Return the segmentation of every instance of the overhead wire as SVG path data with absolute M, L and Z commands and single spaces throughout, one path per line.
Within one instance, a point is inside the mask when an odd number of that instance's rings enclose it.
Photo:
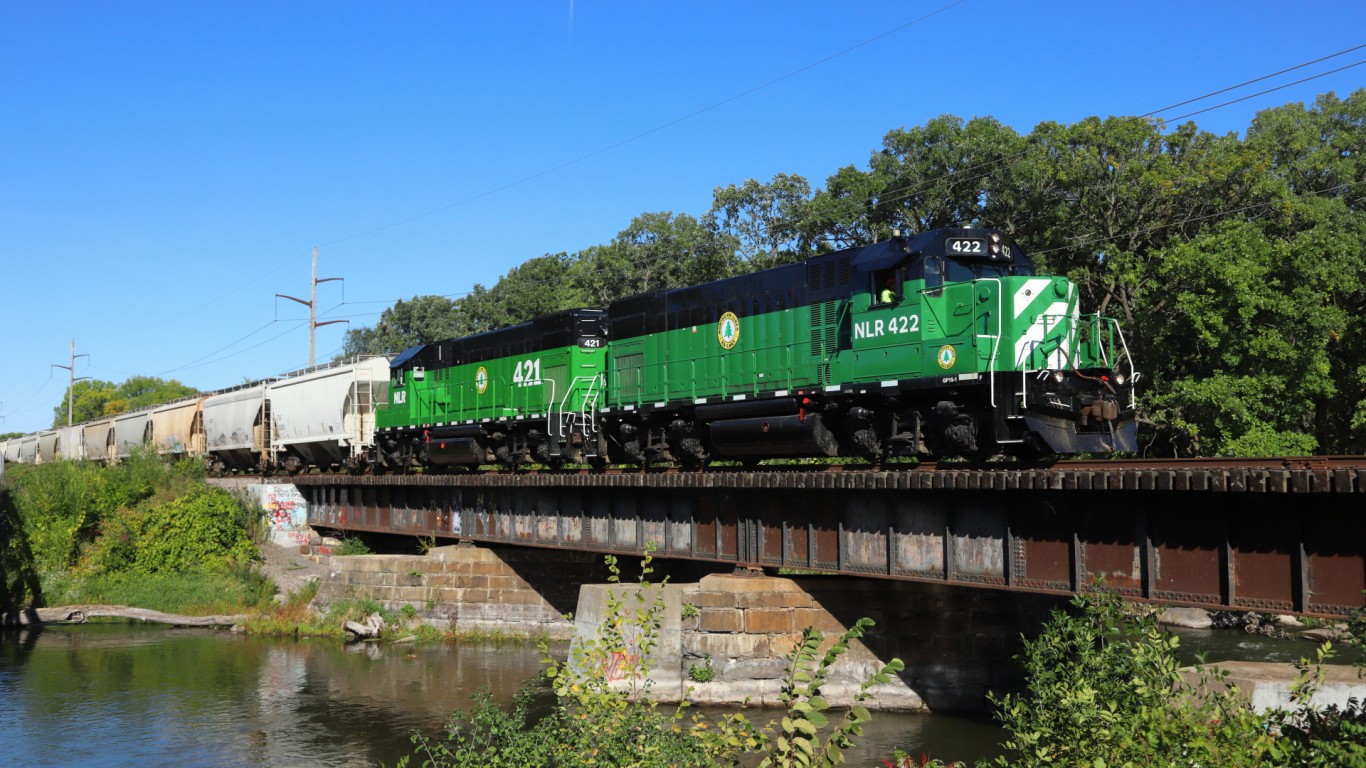
M 228 344 L 204 355 L 184 365 L 163 371 L 158 374 L 162 376 L 180 371 L 198 367 L 196 364 L 235 346 L 240 343 L 263 331 L 280 320 L 276 319 L 272 320 Z
M 904 189 L 889 196 L 882 193 L 851 204 L 865 207 L 875 200 L 879 203 L 898 202 L 930 190 L 936 184 L 951 178 L 957 181 L 971 182 L 984 178 L 990 174 L 985 172 L 974 175 L 964 175 L 979 170 L 989 170 L 1024 157 L 1030 152 L 1030 147 L 1018 152 L 945 173 L 921 182 L 914 189 Z M 1121 123 L 1142 121 L 1173 109 L 1194 103 L 1315 64 L 1365 48 L 1366 44 L 1361 44 L 1268 74 L 1151 111 L 1142 115 L 1121 119 Z M 1262 91 L 1252 95 L 1164 120 L 1171 122 L 1207 112 L 1327 76 L 1363 64 L 1365 60 Z M 800 226 L 812 223 L 815 218 L 796 219 L 776 232 L 795 234 Z
M 951 178 L 958 181 L 969 182 L 979 180 L 989 175 L 989 170 L 1023 157 L 1031 150 L 1027 149 L 1005 156 L 985 161 L 922 181 L 914 188 L 895 191 L 890 195 L 883 193 L 851 204 L 865 207 L 875 200 L 880 203 L 892 203 L 904 200 L 929 190 L 937 183 Z M 1121 121 L 1142 121 L 1171 110 L 1198 102 L 1366 48 L 1366 44 L 1361 44 L 1297 64 L 1195 97 L 1161 107 L 1138 116 L 1121 118 Z M 1320 73 L 1236 99 L 1164 120 L 1168 122 L 1184 119 L 1302 84 L 1365 64 L 1366 59 L 1339 68 Z M 775 233 L 796 233 L 801 226 L 812 223 L 815 218 L 805 218 L 788 223 Z M 436 295 L 446 298 L 457 299 L 472 294 L 473 290 Z M 667 257 L 662 255 L 634 261 L 635 266 L 642 266 Z M 553 285 L 558 280 L 527 281 L 526 286 Z M 393 299 L 351 303 L 395 303 L 401 299 Z M 975 171 L 984 171 L 970 176 Z
M 1249 211 L 1272 206 L 1298 199 L 1343 191 L 1352 187 L 1366 184 L 1366 180 L 1340 184 L 1326 188 L 1276 198 L 1216 212 L 1183 220 L 1182 225 L 1226 218 Z M 1113 240 L 1122 237 L 1147 234 L 1177 225 L 1173 223 L 1162 223 L 1118 233 L 1114 235 L 1081 235 L 1074 238 L 1079 241 L 1070 246 L 1056 246 L 1052 248 L 1031 251 L 1030 255 L 1035 257 L 1086 245 Z

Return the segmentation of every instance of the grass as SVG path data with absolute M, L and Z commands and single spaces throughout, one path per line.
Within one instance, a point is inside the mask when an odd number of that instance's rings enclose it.
M 195 571 L 179 574 L 137 574 L 120 572 L 81 576 L 64 573 L 48 574 L 43 580 L 44 602 L 49 605 L 97 604 L 134 606 L 175 614 L 200 615 L 249 613 L 268 605 L 275 589 L 270 580 L 255 569 L 239 569 L 229 573 L 208 573 Z
M 342 627 L 345 621 L 361 622 L 372 613 L 380 613 L 386 624 L 385 640 L 414 635 L 420 643 L 443 642 L 470 645 L 492 645 L 498 647 L 535 647 L 550 640 L 545 631 L 515 632 L 476 630 L 444 630 L 426 623 L 418 615 L 417 609 L 409 606 L 397 611 L 386 611 L 378 601 L 368 598 L 344 598 L 333 601 L 325 613 L 319 614 L 309 607 L 319 589 L 315 581 L 299 591 L 289 595 L 284 602 L 272 605 L 247 620 L 243 626 L 247 633 L 266 636 L 344 639 L 347 635 Z

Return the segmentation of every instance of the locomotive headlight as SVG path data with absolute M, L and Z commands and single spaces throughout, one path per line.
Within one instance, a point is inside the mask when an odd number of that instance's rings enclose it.
M 1061 371 L 1055 371 L 1052 375 L 1053 380 L 1057 383 L 1062 383 L 1065 378 L 1065 374 Z
M 1001 236 L 999 232 L 992 232 L 989 237 L 991 242 L 994 244 L 999 244 L 1001 241 Z
M 1116 373 L 1114 377 L 1115 382 L 1118 386 L 1122 386 L 1127 382 L 1127 378 L 1124 374 L 1120 373 Z

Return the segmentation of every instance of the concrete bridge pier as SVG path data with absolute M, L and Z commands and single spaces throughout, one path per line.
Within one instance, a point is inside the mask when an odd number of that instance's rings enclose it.
M 656 697 L 675 700 L 687 696 L 698 703 L 776 705 L 786 666 L 783 657 L 793 649 L 808 625 L 827 635 L 824 648 L 862 616 L 877 623 L 833 669 L 826 692 L 834 703 L 846 701 L 869 674 L 896 656 L 907 665 L 895 684 L 879 687 L 874 707 L 895 710 L 981 711 L 987 690 L 1004 690 L 1018 682 L 1019 634 L 1035 632 L 1052 608 L 1064 605 L 1065 598 L 841 576 L 794 576 L 736 575 L 730 565 L 655 559 L 653 581 L 671 580 L 659 594 L 665 606 L 659 646 L 652 658 Z M 409 605 L 428 622 L 454 631 L 492 633 L 542 632 L 557 640 L 590 635 L 603 617 L 609 590 L 624 598 L 635 593 L 636 562 L 621 558 L 623 584 L 609 584 L 602 555 L 564 550 L 458 545 L 434 548 L 425 555 L 373 555 L 330 558 L 331 576 L 320 586 L 314 606 L 322 610 L 340 598 L 373 598 L 392 611 Z
M 797 645 L 805 628 L 812 627 L 825 635 L 822 651 L 861 617 L 877 622 L 832 668 L 824 694 L 836 706 L 849 703 L 863 681 L 892 658 L 900 658 L 907 667 L 892 684 L 874 687 L 873 709 L 909 711 L 982 711 L 987 707 L 986 692 L 1009 690 L 1020 682 L 1019 664 L 1012 659 L 1019 649 L 1019 634 L 1037 630 L 1051 609 L 1063 604 L 1062 598 L 957 589 L 933 585 L 812 576 L 786 577 L 714 574 L 690 584 L 670 584 L 657 592 L 665 607 L 659 645 L 652 655 L 654 695 L 663 700 L 689 699 L 700 704 L 750 704 L 776 707 L 788 665 L 784 658 Z M 609 591 L 635 607 L 636 586 L 591 584 L 582 587 L 576 619 L 579 637 L 593 636 L 603 617 Z

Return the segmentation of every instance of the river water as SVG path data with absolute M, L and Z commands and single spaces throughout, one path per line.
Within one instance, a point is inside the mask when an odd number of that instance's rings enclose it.
M 470 694 L 483 687 L 493 690 L 496 699 L 507 703 L 521 683 L 541 672 L 540 654 L 533 649 L 447 646 L 345 646 L 334 642 L 245 637 L 220 631 L 177 629 L 118 624 L 55 627 L 33 632 L 0 631 L 0 752 L 4 765 L 96 767 L 113 766 L 364 766 L 395 762 L 412 748 L 408 736 L 414 729 L 436 734 L 450 711 L 468 706 Z M 942 715 L 876 713 L 858 748 L 847 755 L 852 766 L 880 766 L 896 746 L 912 753 L 967 760 L 996 753 L 1001 731 L 988 721 Z M 749 712 L 751 719 L 767 723 L 767 712 Z

